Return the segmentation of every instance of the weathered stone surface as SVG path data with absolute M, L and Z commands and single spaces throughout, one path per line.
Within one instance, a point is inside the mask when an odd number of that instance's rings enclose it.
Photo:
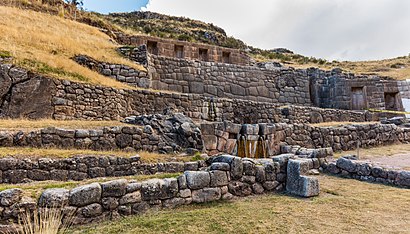
M 185 190 L 180 190 L 179 192 L 179 196 L 182 198 L 186 198 L 191 197 L 191 190 L 189 189 L 183 189 Z
M 209 186 L 210 182 L 210 176 L 209 172 L 201 171 L 186 171 L 184 174 L 186 178 L 187 182 L 187 186 L 191 189 L 199 189 L 204 188 Z
M 128 204 L 141 202 L 141 193 L 139 191 L 135 191 L 137 192 L 129 193 L 127 194 L 122 197 L 119 202 L 120 205 L 124 205 Z
M 225 171 L 229 171 L 230 169 L 230 165 L 228 163 L 224 163 L 214 162 L 216 163 L 212 163 L 210 167 L 210 170 L 216 170 Z
M 174 198 L 168 199 L 163 201 L 162 204 L 164 208 L 174 208 L 178 206 L 184 205 L 185 203 L 185 199 L 181 198 L 176 197 L 178 198 Z
M 102 197 L 101 203 L 104 209 L 107 210 L 111 211 L 117 209 L 117 208 L 119 205 L 119 203 L 118 198 L 112 197 L 104 197 L 103 199 Z
M 96 203 L 85 206 L 79 209 L 79 213 L 83 215 L 83 216 L 88 218 L 93 217 L 95 217 L 102 214 L 103 210 L 103 208 L 100 204 Z
M 246 183 L 244 183 L 237 181 L 233 181 L 228 184 L 229 193 L 230 193 L 236 196 L 248 196 L 252 194 L 252 189 L 250 185 Z
M 264 187 L 262 185 L 258 183 L 254 183 L 252 186 L 253 193 L 258 194 L 262 194 L 264 191 Z
M 23 190 L 19 189 L 10 189 L 8 190 L 7 190 L 0 192 L 0 204 L 3 206 L 9 206 L 13 205 L 21 200 L 23 195 Z
M 70 191 L 69 196 L 69 204 L 75 206 L 79 206 L 79 207 L 88 205 L 93 203 L 97 203 L 101 200 L 102 189 L 99 183 L 94 183 L 92 184 L 86 185 L 75 188 Z
M 357 170 L 357 165 L 353 161 L 342 157 L 343 158 L 339 158 L 336 163 L 337 167 L 338 167 L 342 169 L 351 173 L 355 173 Z
M 196 203 L 200 203 L 214 201 L 219 200 L 221 197 L 221 192 L 220 188 L 206 188 L 198 190 L 193 190 L 192 193 L 192 201 Z
M 280 183 L 277 181 L 267 181 L 263 183 L 263 186 L 266 190 L 271 191 L 278 187 Z
M 319 183 L 317 178 L 314 178 L 301 175 L 306 173 L 309 168 L 307 161 L 303 160 L 289 160 L 287 168 L 287 175 L 286 190 L 290 193 L 299 196 L 306 197 L 319 196 Z
M 398 175 L 396 181 L 398 185 L 408 187 L 410 188 L 410 171 L 401 171 Z
M 142 199 L 146 201 L 152 200 L 165 199 L 171 198 L 176 196 L 178 192 L 178 183 L 176 179 L 174 178 L 168 178 L 166 179 L 153 179 L 143 182 L 142 185 L 141 189 Z
M 108 181 L 110 182 L 101 183 L 102 193 L 102 197 L 120 197 L 124 195 L 125 195 L 128 181 L 124 179 L 120 179 L 122 180 Z
M 19 83 L 14 86 L 12 90 L 11 96 L 6 115 L 11 118 L 26 118 L 30 119 L 51 118 L 54 111 L 52 103 L 52 98 L 56 91 L 56 88 L 53 80 L 41 77 L 34 77 L 27 81 Z
M 224 186 L 228 185 L 229 181 L 228 180 L 227 172 L 223 171 L 218 171 L 214 170 L 216 171 L 211 171 L 209 172 L 210 176 L 210 186 L 213 187 L 217 187 Z
M 126 192 L 128 193 L 132 193 L 141 189 L 142 184 L 140 183 L 135 182 L 127 184 L 126 188 Z
M 224 163 L 228 163 L 230 165 L 230 169 L 231 177 L 234 179 L 238 179 L 242 177 L 243 171 L 243 163 L 241 158 L 233 156 L 227 155 L 220 155 L 222 156 L 218 156 L 211 158 L 211 163 L 220 162 Z
M 41 207 L 55 208 L 67 206 L 69 202 L 69 190 L 60 188 L 56 188 L 54 189 L 48 189 L 44 191 L 40 197 L 38 204 Z

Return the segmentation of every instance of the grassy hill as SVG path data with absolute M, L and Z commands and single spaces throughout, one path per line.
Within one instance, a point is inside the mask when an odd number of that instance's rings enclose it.
M 116 51 L 117 45 L 110 40 L 110 37 L 96 28 L 58 16 L 50 15 L 50 14 L 15 8 L 10 7 L 0 6 L 0 52 L 0 56 L 6 57 L 12 56 L 16 64 L 38 72 L 58 78 L 66 79 L 122 88 L 128 87 L 121 83 L 109 78 L 105 77 L 78 64 L 71 59 L 74 55 L 81 54 L 88 55 L 98 60 L 107 62 L 124 64 L 139 69 L 143 68 L 120 56 Z
M 12 56 L 16 58 L 16 63 L 37 71 L 56 77 L 95 83 L 118 87 L 124 87 L 124 85 L 95 73 L 74 63 L 70 58 L 76 54 L 85 54 L 102 61 L 124 64 L 143 69 L 118 55 L 115 50 L 119 45 L 113 42 L 115 38 L 113 31 L 121 31 L 131 34 L 147 34 L 160 37 L 188 41 L 205 43 L 233 48 L 244 49 L 257 61 L 272 61 L 284 63 L 285 65 L 300 68 L 316 67 L 327 70 L 338 67 L 347 72 L 362 74 L 371 74 L 391 77 L 395 79 L 410 79 L 410 57 L 406 56 L 378 61 L 342 62 L 304 56 L 285 49 L 273 50 L 263 50 L 249 46 L 240 40 L 226 35 L 225 31 L 220 27 L 184 17 L 176 17 L 150 12 L 117 13 L 106 15 L 81 11 L 59 0 L 1 0 L 0 5 L 17 7 L 18 8 L 1 7 L 0 24 L 0 56 Z
M 114 24 L 126 29 L 132 30 L 132 32 L 147 34 L 160 37 L 169 38 L 185 41 L 198 42 L 232 48 L 243 49 L 247 48 L 246 44 L 240 40 L 232 37 L 228 37 L 225 31 L 221 28 L 212 24 L 208 24 L 200 21 L 182 17 L 177 17 L 160 14 L 152 12 L 146 12 L 136 11 L 138 12 L 124 13 L 115 13 L 107 15 L 98 15 L 101 17 Z
M 287 52 L 283 53 L 270 50 L 264 50 L 252 48 L 250 54 L 257 62 L 265 62 L 270 61 L 279 62 L 291 67 L 300 68 L 304 68 L 317 67 L 326 70 L 330 70 L 334 68 L 341 68 L 343 71 L 358 74 L 376 75 L 390 77 L 397 80 L 410 79 L 410 55 L 390 59 L 367 61 L 330 61 L 323 59 L 312 57 L 308 57 L 291 52 Z

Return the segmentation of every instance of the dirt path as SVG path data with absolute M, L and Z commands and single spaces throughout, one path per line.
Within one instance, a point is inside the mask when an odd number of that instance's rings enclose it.
M 377 157 L 365 160 L 367 161 L 389 167 L 397 168 L 402 169 L 410 170 L 410 151 L 409 153 L 401 154 L 397 154 L 390 156 L 381 157 Z

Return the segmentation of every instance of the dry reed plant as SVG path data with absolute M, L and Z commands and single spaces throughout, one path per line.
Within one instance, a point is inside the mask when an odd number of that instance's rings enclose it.
M 73 221 L 75 212 L 74 211 L 65 213 L 62 208 L 42 208 L 39 210 L 33 210 L 35 211 L 27 210 L 19 216 L 19 221 L 18 226 L 16 226 L 17 233 L 22 234 L 51 234 L 66 233 L 70 227 Z

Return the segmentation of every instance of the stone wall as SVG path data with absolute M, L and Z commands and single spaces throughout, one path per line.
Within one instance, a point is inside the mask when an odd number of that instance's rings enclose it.
M 309 93 L 309 81 L 306 70 L 297 70 L 290 68 L 279 68 L 271 69 L 261 68 L 254 66 L 244 66 L 196 61 L 173 58 L 174 59 L 155 56 L 151 56 L 150 63 L 152 75 L 152 84 L 154 89 L 176 91 L 178 92 L 204 94 L 204 96 L 248 100 L 263 102 L 287 103 L 299 105 L 311 105 Z
M 335 69 L 331 71 L 325 71 L 318 69 L 312 68 L 307 70 L 310 81 L 310 90 L 311 100 L 314 106 L 324 108 L 345 109 L 349 110 L 360 109 L 384 109 L 401 110 L 403 109 L 399 92 L 398 82 L 388 78 L 378 76 L 366 75 L 356 75 L 349 73 L 344 73 L 339 69 Z M 364 98 L 363 104 L 358 106 L 354 105 L 353 97 L 355 90 L 362 93 Z M 395 94 L 394 107 L 390 107 L 386 106 L 385 93 L 391 94 Z
M 362 161 L 353 160 L 346 158 L 340 158 L 335 162 L 329 163 L 326 167 L 326 171 L 331 174 L 341 176 L 347 178 L 351 178 L 364 181 L 381 183 L 385 184 L 398 186 L 406 188 L 410 188 L 410 171 L 398 170 L 384 168 L 380 166 L 376 165 L 372 165 L 371 163 Z
M 192 60 L 196 60 L 225 63 L 229 64 L 247 65 L 251 63 L 251 59 L 246 53 L 236 49 L 214 46 L 206 44 L 188 42 L 176 40 L 172 40 L 154 37 L 142 35 L 126 35 L 121 33 L 117 33 L 116 38 L 117 42 L 124 45 L 134 46 L 139 47 L 145 44 L 149 53 L 160 56 L 171 58 L 177 57 Z M 177 46 L 181 51 L 183 53 L 177 53 L 176 50 Z
M 346 151 L 356 149 L 358 145 L 362 148 L 366 148 L 392 144 L 397 143 L 407 143 L 410 139 L 410 129 L 406 128 L 401 128 L 395 125 L 371 124 L 348 125 L 337 127 L 318 127 L 302 124 L 292 124 L 290 125 L 281 123 L 277 124 L 240 125 L 227 122 L 222 123 L 202 124 L 204 144 L 206 150 L 211 154 L 216 154 L 222 152 L 243 156 L 241 153 L 246 146 L 246 152 L 245 156 L 254 157 L 256 152 L 256 157 L 262 157 L 267 154 L 271 156 L 282 152 L 280 147 L 284 144 L 291 145 L 296 145 L 307 148 L 314 148 L 314 149 L 331 147 L 335 151 Z M 264 149 L 265 154 L 257 153 L 260 148 Z
M 78 149 L 90 149 L 100 151 L 105 150 L 147 151 L 152 152 L 171 153 L 178 152 L 187 149 L 203 150 L 201 135 L 195 136 L 191 136 L 181 130 L 181 134 L 186 134 L 193 139 L 180 142 L 178 137 L 172 138 L 169 132 L 161 132 L 149 125 L 143 127 L 135 126 L 128 126 L 108 127 L 92 129 L 65 129 L 52 127 L 37 130 L 17 131 L 0 131 L 0 146 L 5 147 L 9 147 L 13 146 L 24 147 L 49 148 L 49 147 L 69 149 L 75 148 Z
M 279 156 L 273 159 L 257 160 L 242 159 L 227 155 L 210 158 L 207 162 L 209 167 L 205 170 L 199 171 L 186 171 L 180 176 L 176 178 L 156 179 L 141 182 L 129 181 L 124 179 L 100 183 L 94 183 L 80 186 L 70 190 L 61 188 L 44 190 L 38 200 L 23 196 L 24 191 L 20 189 L 11 189 L 0 192 L 0 224 L 7 224 L 11 221 L 16 222 L 18 216 L 27 210 L 42 212 L 46 210 L 40 208 L 61 208 L 64 214 L 74 213 L 73 225 L 82 224 L 100 221 L 121 216 L 142 214 L 151 209 L 169 208 L 194 203 L 202 203 L 220 200 L 229 200 L 237 197 L 241 197 L 268 192 L 282 191 L 286 188 L 289 193 L 305 197 L 317 196 L 320 192 L 317 178 L 306 177 L 307 170 L 320 167 L 307 159 L 298 159 L 290 155 Z M 293 186 L 284 186 L 291 182 Z
M 353 121 L 358 122 L 377 120 L 378 116 L 366 111 L 359 112 L 353 111 L 315 108 L 314 107 L 286 106 L 282 104 L 267 102 L 257 102 L 238 99 L 218 98 L 208 97 L 198 94 L 186 94 L 154 91 L 148 90 L 123 90 L 96 85 L 79 83 L 63 80 L 52 79 L 32 74 L 23 69 L 4 64 L 1 67 L 0 79 L 5 85 L 0 88 L 0 117 L 37 119 L 42 118 L 52 118 L 60 120 L 70 120 L 74 119 L 89 120 L 119 120 L 131 115 L 154 114 L 161 113 L 166 109 L 172 109 L 177 112 L 181 112 L 195 120 L 223 121 L 227 120 L 238 123 L 271 123 L 275 122 L 298 123 L 312 123 L 336 121 Z
M 400 92 L 401 97 L 403 98 L 410 99 L 410 81 L 408 80 L 401 80 L 403 81 L 398 81 L 398 88 Z
M 0 158 L 0 183 L 10 184 L 27 183 L 34 181 L 45 181 L 49 180 L 58 181 L 80 181 L 93 178 L 108 177 L 116 177 L 136 175 L 152 175 L 158 173 L 177 173 L 186 170 L 196 171 L 206 165 L 203 161 L 191 162 L 175 162 L 153 163 L 149 164 L 141 162 L 138 155 L 129 158 L 110 156 L 104 156 L 84 155 L 70 158 L 61 159 L 41 158 L 36 160 L 32 160 L 28 157 L 24 159 L 12 158 Z
M 56 87 L 53 81 L 49 79 L 45 79 L 42 77 L 10 64 L 6 64 L 0 63 L 0 116 L 11 118 L 28 118 L 32 119 L 47 118 L 52 118 L 54 111 L 52 100 L 56 93 Z
M 147 71 L 138 70 L 125 65 L 117 64 L 112 64 L 98 61 L 90 57 L 83 55 L 76 55 L 73 59 L 78 63 L 105 76 L 110 77 L 120 82 L 125 83 L 131 86 L 136 87 L 147 88 L 151 88 L 151 79 L 150 79 Z

